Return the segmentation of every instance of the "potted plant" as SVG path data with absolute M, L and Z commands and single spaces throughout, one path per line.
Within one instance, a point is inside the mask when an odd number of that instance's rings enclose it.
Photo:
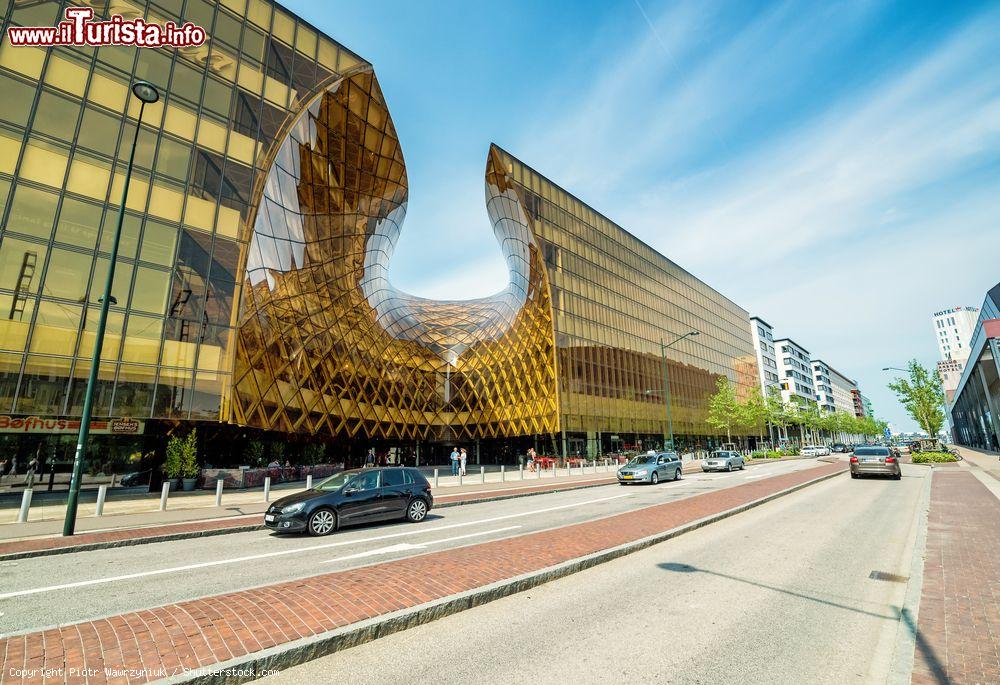
M 184 491 L 192 491 L 196 484 L 199 471 L 197 459 L 196 431 L 192 430 L 186 437 L 172 436 L 167 445 L 167 454 L 164 469 L 168 478 L 172 480 L 181 479 Z

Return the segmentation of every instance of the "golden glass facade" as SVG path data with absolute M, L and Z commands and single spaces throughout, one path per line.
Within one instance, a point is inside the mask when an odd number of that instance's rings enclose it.
M 374 74 L 367 70 L 337 81 L 303 110 L 275 155 L 257 207 L 254 235 L 250 245 L 238 332 L 234 416 L 238 423 L 282 431 L 384 439 L 451 441 L 552 433 L 557 426 L 556 383 L 551 311 L 546 271 L 518 195 L 491 155 L 486 174 L 486 206 L 510 272 L 509 287 L 492 297 L 472 301 L 438 302 L 406 295 L 389 284 L 387 270 L 405 214 L 408 184 L 400 145 Z
M 118 304 L 111 309 L 94 414 L 146 418 L 228 420 L 241 269 L 252 234 L 252 196 L 288 124 L 317 93 L 344 74 L 369 65 L 355 55 L 267 0 L 114 0 L 110 11 L 158 23 L 191 21 L 207 29 L 211 40 L 202 46 L 176 50 L 127 47 L 37 48 L 0 46 L 0 286 L 0 413 L 31 415 L 79 415 L 93 343 L 94 327 L 138 105 L 127 89 L 136 77 L 156 84 L 164 97 L 144 110 L 113 292 Z M 1 2 L 4 35 L 9 24 L 51 26 L 61 18 L 64 2 Z M 98 18 L 108 18 L 109 5 L 103 0 L 87 0 Z
M 667 349 L 673 430 L 679 444 L 693 445 L 716 433 L 705 422 L 708 396 L 715 391 L 717 376 L 728 376 L 744 396 L 756 387 L 756 362 L 747 312 L 620 227 L 504 151 L 495 150 L 500 162 L 516 187 L 529 216 L 549 274 L 559 374 L 560 424 L 566 450 L 594 453 L 644 439 L 646 445 L 661 444 L 669 429 L 665 401 L 667 394 L 661 346 L 694 329 L 700 334 Z
M 719 375 L 729 376 L 745 393 L 757 383 L 747 312 L 502 150 L 491 146 L 486 165 L 486 209 L 511 276 L 508 287 L 488 299 L 436 302 L 401 293 L 388 282 L 387 267 L 406 215 L 407 183 L 402 151 L 371 65 L 274 4 L 263 0 L 115 0 L 113 10 L 157 21 L 192 21 L 208 29 L 209 44 L 178 50 L 116 47 L 47 49 L 0 47 L 0 337 L 0 413 L 47 416 L 79 414 L 96 319 L 96 298 L 105 272 L 129 146 L 139 108 L 127 89 L 135 77 L 153 82 L 165 96 L 144 112 L 129 199 L 95 407 L 96 416 L 209 421 L 331 438 L 442 442 L 535 435 L 559 450 L 596 452 L 642 436 L 649 440 L 666 434 L 666 395 L 660 344 L 695 328 L 701 334 L 668 350 L 674 433 L 694 440 L 712 433 L 705 423 L 706 399 Z M 8 2 L 3 25 L 55 25 L 61 2 Z M 106 2 L 87 2 L 106 18 Z

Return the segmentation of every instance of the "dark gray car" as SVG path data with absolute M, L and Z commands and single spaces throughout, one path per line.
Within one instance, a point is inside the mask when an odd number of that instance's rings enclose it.
M 622 485 L 641 482 L 655 484 L 664 480 L 679 480 L 682 476 L 682 464 L 678 454 L 670 452 L 663 452 L 637 456 L 618 470 L 618 482 Z

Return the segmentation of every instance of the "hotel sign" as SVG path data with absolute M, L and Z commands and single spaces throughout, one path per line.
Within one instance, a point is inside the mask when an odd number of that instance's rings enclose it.
M 13 433 L 55 435 L 62 434 L 78 434 L 82 422 L 78 419 L 66 418 L 19 417 L 14 417 L 7 415 L 0 415 L 0 433 L 7 434 Z M 140 435 L 144 433 L 144 421 L 127 418 L 97 419 L 92 420 L 90 426 L 90 433 L 94 434 L 117 435 Z

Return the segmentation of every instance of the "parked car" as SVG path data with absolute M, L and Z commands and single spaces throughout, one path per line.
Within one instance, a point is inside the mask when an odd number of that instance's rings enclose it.
M 147 470 L 145 471 L 137 472 L 133 472 L 123 475 L 118 484 L 123 487 L 132 487 L 144 485 L 148 485 L 150 480 L 151 471 Z
M 735 468 L 741 470 L 745 468 L 745 462 L 743 456 L 737 452 L 720 450 L 715 452 L 710 456 L 702 461 L 702 469 L 704 472 L 715 471 L 733 471 Z
M 897 480 L 901 479 L 901 470 L 898 458 L 889 447 L 878 446 L 858 447 L 850 458 L 850 469 L 852 478 L 858 478 L 862 475 L 888 475 Z
M 311 489 L 279 499 L 266 510 L 264 520 L 265 526 L 279 532 L 306 532 L 315 536 L 327 535 L 343 526 L 393 519 L 405 519 L 415 523 L 424 520 L 434 503 L 429 482 L 418 470 L 406 467 L 385 467 L 345 471 L 334 475 L 318 483 Z
M 831 454 L 830 450 L 828 447 L 820 445 L 805 445 L 800 450 L 800 456 L 816 457 L 821 456 L 825 456 Z
M 836 443 L 832 445 L 832 452 L 839 453 L 845 453 L 850 451 L 850 448 L 846 444 L 840 443 Z
M 664 480 L 679 480 L 682 476 L 682 464 L 678 454 L 670 452 L 662 452 L 637 456 L 619 469 L 617 474 L 618 482 L 622 485 L 642 482 L 654 484 Z

